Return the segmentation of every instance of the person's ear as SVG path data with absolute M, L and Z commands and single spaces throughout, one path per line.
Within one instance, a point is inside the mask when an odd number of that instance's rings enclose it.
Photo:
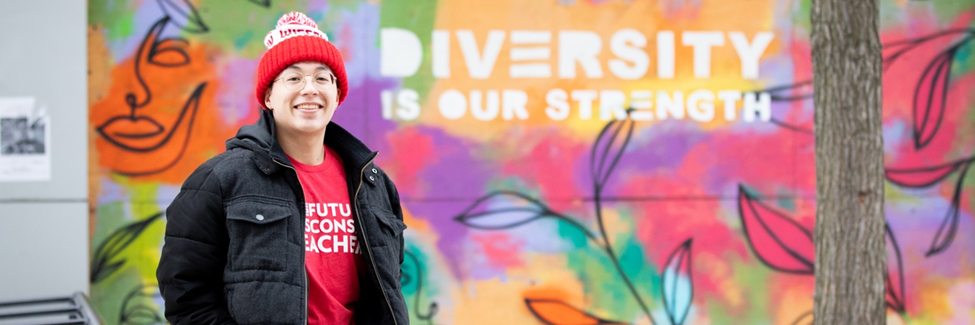
M 271 88 L 270 87 L 266 90 L 264 98 L 265 103 L 264 103 L 266 108 L 270 110 L 274 110 L 273 109 L 271 106 L 270 96 L 271 92 Z

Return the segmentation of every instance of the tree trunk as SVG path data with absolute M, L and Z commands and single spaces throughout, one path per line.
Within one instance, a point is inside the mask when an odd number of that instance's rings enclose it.
M 811 36 L 814 78 L 817 202 L 815 230 L 815 279 L 814 324 L 884 324 L 886 316 L 885 297 L 885 238 L 883 149 L 881 104 L 882 61 L 878 27 L 879 21 L 878 0 L 813 0 L 811 18 L 812 29 Z

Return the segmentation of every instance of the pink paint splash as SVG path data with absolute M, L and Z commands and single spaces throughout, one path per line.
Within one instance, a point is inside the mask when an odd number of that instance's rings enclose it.
M 437 159 L 434 153 L 434 146 L 432 137 L 420 132 L 415 128 L 405 128 L 399 131 L 388 133 L 387 140 L 390 144 L 391 155 L 384 158 L 388 171 L 396 177 L 395 181 L 399 191 L 403 193 L 423 193 L 424 182 L 419 175 L 422 170 L 433 163 Z
M 471 235 L 471 240 L 479 245 L 480 250 L 486 257 L 490 266 L 496 269 L 510 269 L 525 266 L 524 260 L 520 258 L 520 254 L 521 250 L 524 245 L 523 241 L 515 239 L 509 234 L 497 232 Z

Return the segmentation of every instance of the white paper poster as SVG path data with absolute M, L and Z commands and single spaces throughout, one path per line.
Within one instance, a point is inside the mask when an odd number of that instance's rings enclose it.
M 30 97 L 9 97 L 0 99 L 0 182 L 41 181 L 49 181 L 51 176 L 50 121 L 44 110 L 35 110 L 35 99 Z

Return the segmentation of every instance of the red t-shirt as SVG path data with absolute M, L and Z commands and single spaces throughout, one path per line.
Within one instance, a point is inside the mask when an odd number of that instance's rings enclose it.
M 364 261 L 356 234 L 342 161 L 327 145 L 324 163 L 315 166 L 305 165 L 289 157 L 296 170 L 303 189 L 306 203 L 306 218 L 304 227 L 305 249 L 305 264 L 308 277 L 308 324 L 354 324 L 353 314 L 359 297 L 359 270 L 364 270 Z

